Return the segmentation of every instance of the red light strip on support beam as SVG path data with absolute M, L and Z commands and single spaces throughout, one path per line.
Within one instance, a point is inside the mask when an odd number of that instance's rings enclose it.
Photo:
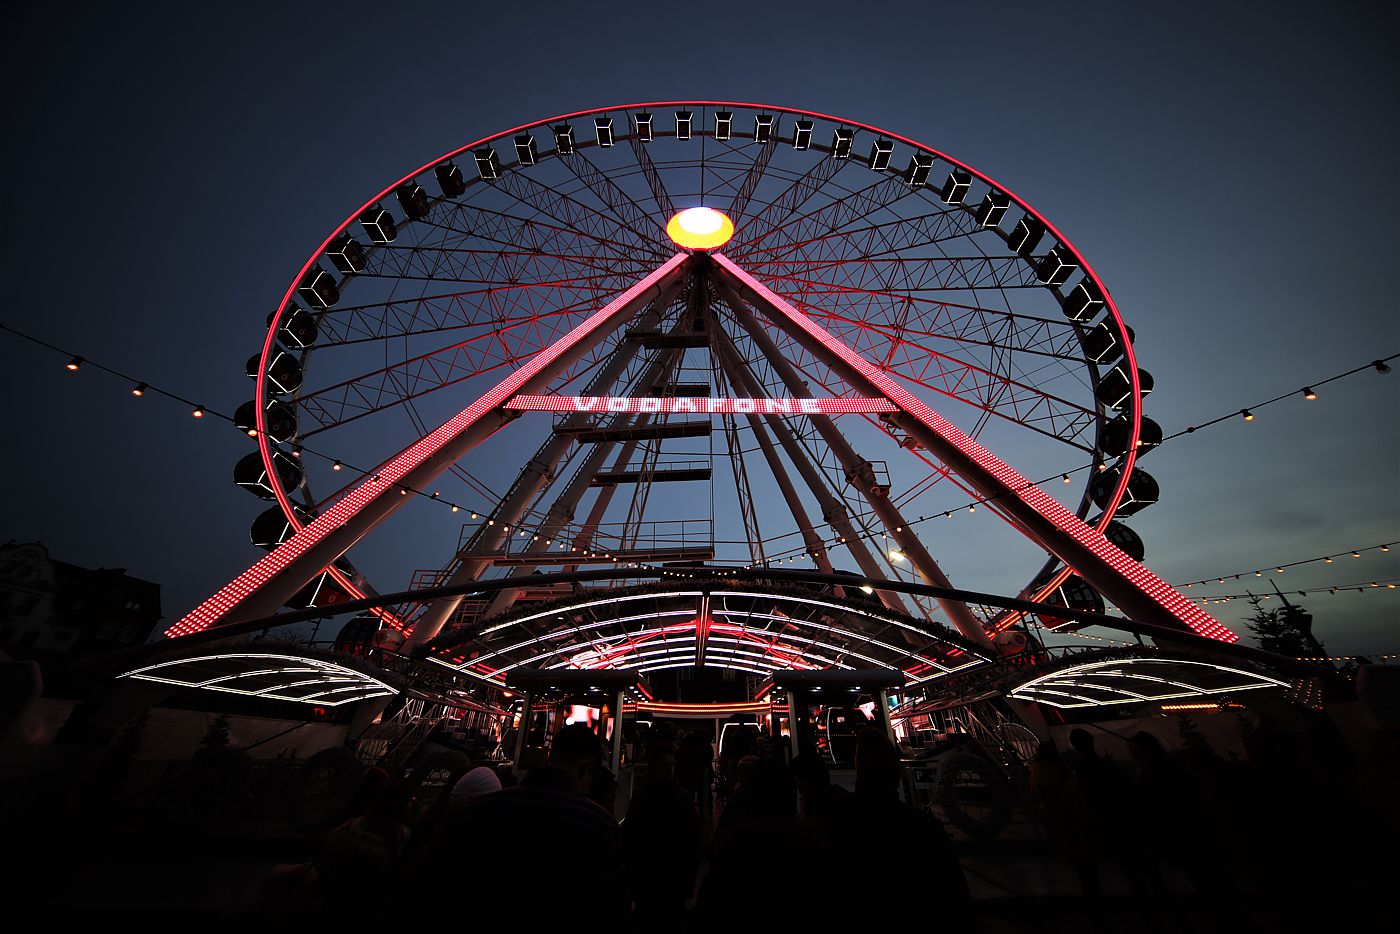
M 660 267 L 642 279 L 557 342 L 543 350 L 467 408 L 381 466 L 368 481 L 351 490 L 344 497 L 164 632 L 170 637 L 192 634 L 210 627 L 334 531 L 350 522 L 361 510 L 377 498 L 388 495 L 401 504 L 397 486 L 406 475 L 422 465 L 494 409 L 498 409 L 529 382 L 631 303 L 677 270 L 690 254 L 678 253 Z
M 933 410 L 883 372 L 721 254 L 710 254 L 722 271 L 735 279 L 765 303 L 859 374 L 903 412 L 918 421 L 986 473 L 999 489 L 983 490 L 988 495 L 1017 498 L 1084 548 L 1137 591 L 1198 635 L 1230 643 L 1238 641 L 1238 635 L 1229 630 L 1151 572 L 1108 542 L 1105 538 Z M 1059 555 L 1071 567 L 1075 563 Z
M 733 414 L 831 415 L 861 413 L 893 413 L 899 409 L 885 398 L 710 398 L 674 397 L 592 397 L 529 395 L 517 395 L 503 407 L 510 410 L 564 412 L 691 414 L 721 413 Z

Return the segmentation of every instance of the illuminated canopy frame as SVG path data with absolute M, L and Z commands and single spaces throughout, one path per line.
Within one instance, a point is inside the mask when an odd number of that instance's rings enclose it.
M 1273 687 L 1288 687 L 1287 683 L 1265 675 L 1208 662 L 1160 658 L 1132 658 L 1081 664 L 1036 677 L 1012 689 L 1009 694 L 1012 699 L 1032 701 L 1062 709 L 1128 705 L 1186 699 L 1201 699 Z
M 377 697 L 391 696 L 399 692 L 393 687 L 365 673 L 325 660 L 300 655 L 244 652 L 225 652 L 164 661 L 123 673 L 119 677 L 170 685 L 188 689 L 213 691 L 250 697 L 324 706 L 337 706 Z
M 528 667 L 546 670 L 631 668 L 647 673 L 670 668 L 713 665 L 767 675 L 784 670 L 898 668 L 915 684 L 987 662 L 987 651 L 949 629 L 889 611 L 875 601 L 837 600 L 829 594 L 734 587 L 647 589 L 567 602 L 495 622 L 434 652 L 431 660 L 497 686 L 513 671 Z

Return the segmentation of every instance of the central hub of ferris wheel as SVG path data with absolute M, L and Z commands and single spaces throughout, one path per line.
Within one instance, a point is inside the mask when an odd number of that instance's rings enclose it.
M 695 250 L 710 250 L 717 249 L 727 243 L 734 234 L 734 223 L 719 210 L 701 206 L 683 210 L 670 219 L 667 224 L 667 235 L 680 247 Z
M 1129 329 L 1097 276 L 1057 229 L 1004 187 L 949 156 L 894 134 L 825 115 L 747 105 L 681 101 L 567 115 L 491 136 L 438 159 L 388 187 L 342 223 L 302 267 L 273 317 L 261 354 L 249 363 L 257 394 L 239 416 L 259 445 L 235 471 L 239 483 L 275 504 L 253 528 L 267 555 L 168 630 L 174 636 L 269 613 L 311 588 L 353 599 L 372 593 L 346 552 L 408 502 L 472 499 L 475 524 L 432 582 L 455 586 L 504 572 L 523 581 L 472 610 L 477 628 L 505 616 L 540 569 L 623 562 L 643 576 L 664 560 L 716 561 L 715 524 L 732 527 L 738 567 L 766 566 L 786 537 L 824 573 L 849 559 L 868 582 L 897 576 L 904 561 L 929 585 L 953 586 L 925 540 L 933 516 L 949 517 L 970 497 L 1043 552 L 1023 596 L 1090 610 L 1107 598 L 1134 619 L 1230 642 L 1235 636 L 1141 565 L 1141 542 L 1120 520 L 1156 500 L 1156 484 L 1135 463 L 1162 435 L 1141 410 L 1152 379 L 1137 367 Z M 712 438 L 716 421 L 726 443 L 720 472 L 733 471 L 738 506 L 710 521 L 710 550 L 642 534 L 657 510 L 704 499 L 648 495 L 662 484 L 714 481 L 716 454 L 662 453 L 687 438 Z M 560 413 L 559 418 L 531 417 L 541 445 L 512 482 L 483 480 L 467 463 L 472 450 L 531 411 Z M 378 423 L 407 414 L 414 441 L 334 460 L 334 472 L 358 460 L 358 475 L 309 476 L 306 450 L 365 435 L 342 426 Z M 971 646 L 1019 622 L 1019 612 L 981 618 L 956 599 L 912 607 L 882 591 L 886 611 L 945 617 Z M 1062 503 L 992 452 L 993 445 L 1024 454 L 1033 443 L 1045 449 L 1031 476 L 1091 468 L 1080 500 Z M 422 641 L 463 620 L 462 597 L 380 612 L 385 623 Z M 888 441 L 910 467 L 894 480 L 859 450 Z M 760 531 L 781 513 L 793 529 L 771 538 Z M 774 479 L 766 494 L 754 485 L 760 466 Z M 311 349 L 326 375 L 311 382 Z M 924 505 L 935 490 L 953 503 Z

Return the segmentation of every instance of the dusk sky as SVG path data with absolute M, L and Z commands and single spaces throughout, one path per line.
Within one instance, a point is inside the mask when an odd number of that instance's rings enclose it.
M 266 318 L 307 256 L 348 213 L 403 173 L 479 137 L 562 113 L 646 100 L 731 99 L 828 112 L 906 135 L 961 159 L 1007 185 L 1063 229 L 1107 283 L 1137 337 L 1138 360 L 1157 380 L 1145 411 L 1170 434 L 1400 351 L 1392 246 L 1400 199 L 1393 173 L 1400 162 L 1400 25 L 1394 4 L 823 3 L 379 4 L 345 3 L 51 7 L 12 14 L 7 36 L 5 267 L 13 282 L 0 322 L 229 414 L 252 393 L 243 362 L 262 347 Z M 264 505 L 232 484 L 232 467 L 251 442 L 231 427 L 159 397 L 131 398 L 128 384 L 93 369 L 65 373 L 64 358 L 0 331 L 10 415 L 3 539 L 45 542 L 54 558 L 85 566 L 118 566 L 162 585 L 166 619 L 179 617 L 258 558 L 247 527 Z M 1268 407 L 1165 445 L 1142 463 L 1162 485 L 1162 501 L 1130 521 L 1147 543 L 1147 565 L 1172 584 L 1249 572 L 1191 597 L 1267 590 L 1253 570 L 1400 540 L 1400 374 L 1367 371 Z M 1399 548 L 1268 574 L 1316 615 L 1316 633 L 1334 654 L 1400 652 Z M 427 503 L 408 509 L 352 555 L 380 590 L 399 590 L 413 569 L 447 561 L 463 518 Z M 1013 594 L 1027 581 L 1023 549 L 1015 573 L 1001 573 L 989 515 L 986 534 L 955 583 Z M 504 441 L 493 456 L 518 467 L 535 444 Z M 1236 629 L 1249 607 L 1239 600 L 1210 610 Z M 1331 596 L 1329 586 L 1382 584 Z

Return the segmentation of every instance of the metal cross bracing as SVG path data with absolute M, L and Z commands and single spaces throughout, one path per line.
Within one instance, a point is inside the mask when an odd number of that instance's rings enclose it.
M 998 185 L 974 173 L 961 182 L 962 164 L 894 135 L 833 118 L 781 109 L 699 103 L 652 106 L 642 133 L 641 106 L 556 118 L 473 143 L 386 189 L 367 205 L 404 206 L 397 238 L 367 241 L 356 225 L 359 211 L 333 235 L 355 233 L 367 248 L 364 267 L 337 280 L 345 300 L 311 309 L 322 335 L 300 354 L 308 381 L 284 400 L 296 405 L 302 433 L 326 448 L 340 438 L 359 438 L 400 411 L 416 430 L 429 431 L 468 394 L 546 352 L 595 310 L 670 255 L 662 228 L 671 210 L 707 202 L 733 213 L 737 234 L 725 250 L 758 279 L 888 372 L 967 411 L 973 437 L 1003 425 L 1050 441 L 1063 457 L 1092 455 L 1094 432 L 1112 415 L 1093 398 L 1099 367 L 1082 350 L 1084 326 L 1105 313 L 1102 306 L 1084 321 L 1061 320 L 1070 282 L 1042 278 L 1048 248 L 1064 249 L 1058 232 L 1046 226 L 1043 245 L 1007 238 L 1039 217 Z M 881 551 L 865 567 L 856 552 L 896 519 L 859 504 L 829 443 L 804 429 L 744 418 L 725 430 L 738 456 L 734 496 L 780 504 L 793 523 L 785 528 L 754 506 L 748 532 L 727 505 L 713 534 L 718 544 L 738 539 L 749 563 L 751 543 L 792 534 L 820 564 L 835 550 L 872 576 L 890 563 Z M 613 443 L 617 458 L 603 466 L 638 482 L 599 488 L 586 520 L 555 510 L 543 493 L 527 500 L 515 519 L 538 531 L 588 542 L 611 520 L 604 493 L 623 511 L 619 544 L 650 518 L 693 498 L 661 488 L 655 472 L 663 457 L 701 456 L 682 438 L 646 434 L 675 420 L 662 417 L 646 424 L 582 430 L 565 444 L 552 429 L 539 444 L 563 443 L 559 466 L 581 465 L 599 443 Z M 917 507 L 950 469 L 911 435 L 887 422 L 856 420 L 850 443 L 863 451 L 873 433 L 906 443 L 889 508 Z M 620 353 L 627 336 L 615 331 L 556 371 L 548 391 L 575 395 Z M 851 385 L 785 332 L 764 326 L 813 392 L 850 393 Z M 473 505 L 488 509 L 515 495 L 513 484 L 466 460 L 446 467 L 471 486 Z M 713 315 L 739 345 L 737 368 L 757 370 L 759 384 L 779 385 L 723 305 Z M 698 371 L 716 366 L 710 346 L 681 348 L 675 366 Z M 412 217 L 399 186 L 419 185 L 427 193 L 427 209 Z M 432 174 L 454 161 L 460 184 L 438 188 Z M 275 335 L 304 277 L 300 273 L 269 333 Z M 760 460 L 774 483 L 768 496 L 754 485 Z M 1003 213 L 990 221 L 980 204 L 1000 198 Z M 720 133 L 719 113 L 733 108 L 732 133 Z M 594 117 L 611 120 L 609 137 L 593 133 Z M 926 177 L 913 179 L 911 155 L 919 155 Z M 259 399 L 278 397 L 260 374 Z M 737 445 L 742 430 L 756 439 L 747 453 Z M 682 134 L 680 111 L 692 116 L 689 133 Z

